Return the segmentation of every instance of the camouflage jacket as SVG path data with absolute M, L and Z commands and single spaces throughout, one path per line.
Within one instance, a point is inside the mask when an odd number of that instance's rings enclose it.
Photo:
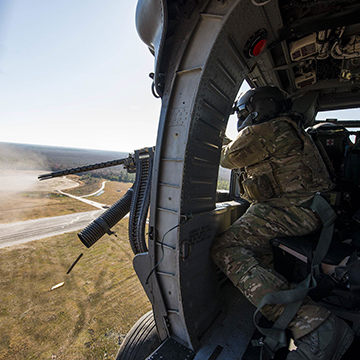
M 223 147 L 221 157 L 221 166 L 232 169 L 240 168 L 240 188 L 241 196 L 251 202 L 262 202 L 267 201 L 276 202 L 279 198 L 288 199 L 290 204 L 299 205 L 312 197 L 316 192 L 329 190 L 333 186 L 323 161 L 315 145 L 307 133 L 288 117 L 280 117 L 261 124 L 249 126 L 241 130 L 235 140 Z

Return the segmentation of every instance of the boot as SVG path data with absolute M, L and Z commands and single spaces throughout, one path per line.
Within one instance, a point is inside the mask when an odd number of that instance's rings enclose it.
M 287 360 L 339 360 L 352 343 L 354 336 L 353 332 L 349 326 L 342 320 L 331 314 L 323 324 L 310 333 L 296 340 L 295 339 L 296 350 L 290 352 L 287 357 Z

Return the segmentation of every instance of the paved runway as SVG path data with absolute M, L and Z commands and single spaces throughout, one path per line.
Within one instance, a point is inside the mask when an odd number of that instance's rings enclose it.
M 89 223 L 99 216 L 104 210 L 95 210 L 86 212 L 39 219 L 5 224 L 0 224 L 0 248 L 11 246 L 31 241 L 53 236 L 82 229 L 86 227 Z

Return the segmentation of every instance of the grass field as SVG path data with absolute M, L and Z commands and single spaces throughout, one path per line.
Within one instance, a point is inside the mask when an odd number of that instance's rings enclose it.
M 62 180 L 58 180 L 54 184 L 50 184 L 55 179 L 38 182 L 37 180 L 24 187 L 19 186 L 13 189 L 9 185 L 5 188 L 0 186 L 0 224 L 4 223 L 29 220 L 62 215 L 79 212 L 92 211 L 95 207 L 58 193 L 56 187 L 63 188 L 59 184 Z M 127 190 L 132 184 L 111 181 L 107 181 L 105 187 L 105 192 L 98 196 L 94 196 L 87 198 L 94 201 L 106 204 L 111 205 L 124 195 Z M 71 188 L 65 188 L 64 192 L 79 196 L 90 194 L 98 190 L 105 179 L 92 178 L 80 181 L 79 176 L 72 175 L 67 177 L 74 182 L 79 183 L 79 186 Z M 15 179 L 23 177 L 23 174 L 28 175 L 29 172 L 21 172 L 17 177 L 11 178 L 11 182 Z
M 104 179 L 91 177 L 86 179 L 85 181 L 80 179 L 82 178 L 81 177 L 76 175 L 69 175 L 71 176 L 66 176 L 70 179 L 75 181 L 79 183 L 79 186 L 74 188 L 68 189 L 64 192 L 77 196 L 82 196 L 93 193 L 99 189 Z
M 20 170 L 6 171 L 0 172 L 0 224 L 4 223 L 28 220 L 74 213 L 94 210 L 94 207 L 79 201 L 60 194 L 55 190 L 62 189 L 67 192 L 73 187 L 78 185 L 76 176 L 69 179 L 58 178 L 39 182 L 36 177 L 44 171 L 36 171 L 26 171 Z
M 105 191 L 101 194 L 89 197 L 87 199 L 111 205 L 112 204 L 121 198 L 132 185 L 131 183 L 125 183 L 119 182 L 107 181 L 105 185 Z
M 125 194 L 125 193 L 132 185 L 132 183 L 124 182 L 111 181 L 99 178 L 92 178 L 89 180 L 84 181 L 75 177 L 68 177 L 80 183 L 78 187 L 65 190 L 65 192 L 74 195 L 78 196 L 82 196 L 93 193 L 99 189 L 100 189 L 103 181 L 106 181 L 104 191 L 100 194 L 95 195 L 87 197 L 88 199 L 102 203 L 110 205 L 117 201 L 121 197 Z
M 40 240 L 0 250 L 1 261 L 0 274 L 0 360 L 17 359 L 77 359 L 114 359 L 121 340 L 127 332 L 140 316 L 150 310 L 150 305 L 132 267 L 133 256 L 127 238 L 127 222 L 125 218 L 115 227 L 118 237 L 111 237 L 107 235 L 91 248 L 87 250 L 77 238 L 75 232 L 44 240 Z M 66 275 L 67 270 L 80 253 L 85 254 L 70 273 Z M 64 286 L 52 291 L 50 287 L 65 281 Z
M 14 193 L 8 192 L 1 195 L 0 210 L 0 224 L 4 223 L 28 220 L 62 215 L 79 212 L 90 211 L 96 209 L 92 206 L 58 193 L 54 192 L 40 192 L 32 191 L 30 192 L 26 192 Z
M 127 218 L 114 227 L 118 237 L 106 235 L 90 249 L 86 249 L 78 239 L 75 232 L 1 249 L 0 254 L 0 360 L 60 359 L 73 360 L 114 359 L 122 339 L 139 317 L 149 311 L 151 307 L 134 271 L 132 265 L 133 254 L 128 239 Z M 61 195 L 53 191 L 36 191 L 32 190 L 22 192 L 4 192 L 0 207 L 0 222 L 17 221 L 44 217 L 61 215 L 66 213 L 93 210 L 94 208 L 79 201 Z M 123 195 L 131 185 L 131 183 L 106 182 L 105 192 L 89 199 L 111 205 Z M 100 187 L 101 180 L 87 187 L 85 183 L 76 188 L 80 195 L 92 193 Z M 66 272 L 80 253 L 84 255 L 68 276 Z M 63 282 L 64 286 L 51 291 L 52 286 Z

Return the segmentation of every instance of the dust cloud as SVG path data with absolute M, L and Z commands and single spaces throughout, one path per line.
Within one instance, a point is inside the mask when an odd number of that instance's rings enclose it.
M 38 175 L 48 172 L 39 170 L 36 171 L 32 170 L 0 170 L 0 200 L 1 198 L 1 193 L 7 192 L 14 193 L 34 191 L 35 192 L 51 192 L 51 191 L 67 189 L 75 187 L 79 185 L 78 183 L 72 180 L 64 178 L 57 178 L 41 181 L 37 179 Z
M 46 157 L 30 151 L 22 151 L 10 146 L 5 143 L 0 143 L 0 223 L 18 221 L 22 213 L 28 213 L 32 211 L 33 207 L 46 206 L 48 202 L 47 193 L 54 192 L 59 189 L 67 189 L 80 185 L 76 182 L 65 178 L 56 178 L 43 181 L 39 181 L 37 177 L 41 174 L 49 172 Z
M 28 150 L 26 151 L 16 148 L 10 144 L 2 143 L 0 146 L 0 200 L 2 192 L 20 192 L 34 190 L 38 181 L 37 178 L 37 173 L 35 169 L 47 169 L 46 158 Z
M 44 169 L 48 169 L 47 161 L 46 156 L 41 155 L 36 153 L 25 147 L 23 148 L 16 146 L 16 144 L 0 143 L 0 171 L 9 170 L 27 170 Z

